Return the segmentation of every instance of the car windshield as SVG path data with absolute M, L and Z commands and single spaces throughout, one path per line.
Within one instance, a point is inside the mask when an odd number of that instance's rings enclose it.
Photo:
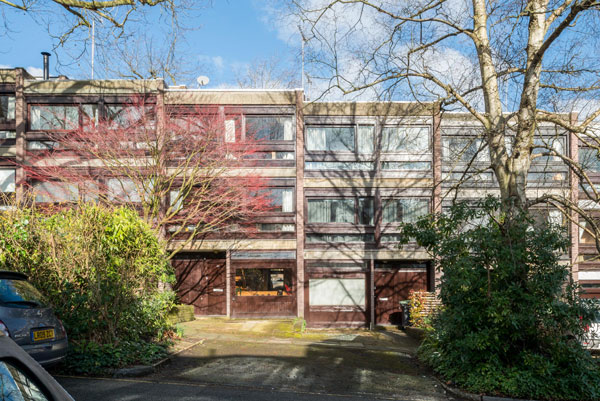
M 0 304 L 4 306 L 26 307 L 44 307 L 46 303 L 43 297 L 35 287 L 34 287 L 28 282 L 24 280 L 8 279 L 0 279 Z

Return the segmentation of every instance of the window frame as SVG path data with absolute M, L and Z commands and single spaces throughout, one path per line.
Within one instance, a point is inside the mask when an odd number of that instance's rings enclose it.
M 267 118 L 286 119 L 286 118 L 291 120 L 292 138 L 288 140 L 284 139 L 273 140 L 267 139 L 258 139 L 259 144 L 295 144 L 297 137 L 297 128 L 295 122 L 295 116 L 288 114 L 271 114 L 249 113 L 242 113 L 241 116 L 241 136 L 240 140 L 245 142 L 248 131 L 248 119 L 257 118 Z M 285 123 L 284 125 L 284 131 L 285 129 Z M 285 130 L 284 133 L 285 136 Z M 236 137 L 237 140 L 237 134 Z

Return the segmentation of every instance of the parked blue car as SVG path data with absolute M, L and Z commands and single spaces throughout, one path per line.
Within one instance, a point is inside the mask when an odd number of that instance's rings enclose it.
M 53 311 L 36 288 L 27 281 L 27 276 L 17 272 L 0 271 L 0 331 L 13 340 L 41 365 L 48 366 L 58 363 L 66 357 L 68 346 L 68 338 L 62 323 L 55 315 Z

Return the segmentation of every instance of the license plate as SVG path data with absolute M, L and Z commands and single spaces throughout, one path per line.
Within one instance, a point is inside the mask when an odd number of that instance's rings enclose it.
M 55 336 L 54 329 L 45 329 L 41 330 L 36 330 L 32 331 L 32 339 L 34 342 L 47 340 L 52 339 L 54 339 Z

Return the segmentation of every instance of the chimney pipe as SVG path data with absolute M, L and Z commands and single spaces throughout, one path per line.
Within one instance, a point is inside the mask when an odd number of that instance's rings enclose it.
M 46 52 L 41 52 L 41 53 L 43 56 L 43 78 L 44 80 L 48 80 L 49 78 L 49 61 L 50 53 Z

